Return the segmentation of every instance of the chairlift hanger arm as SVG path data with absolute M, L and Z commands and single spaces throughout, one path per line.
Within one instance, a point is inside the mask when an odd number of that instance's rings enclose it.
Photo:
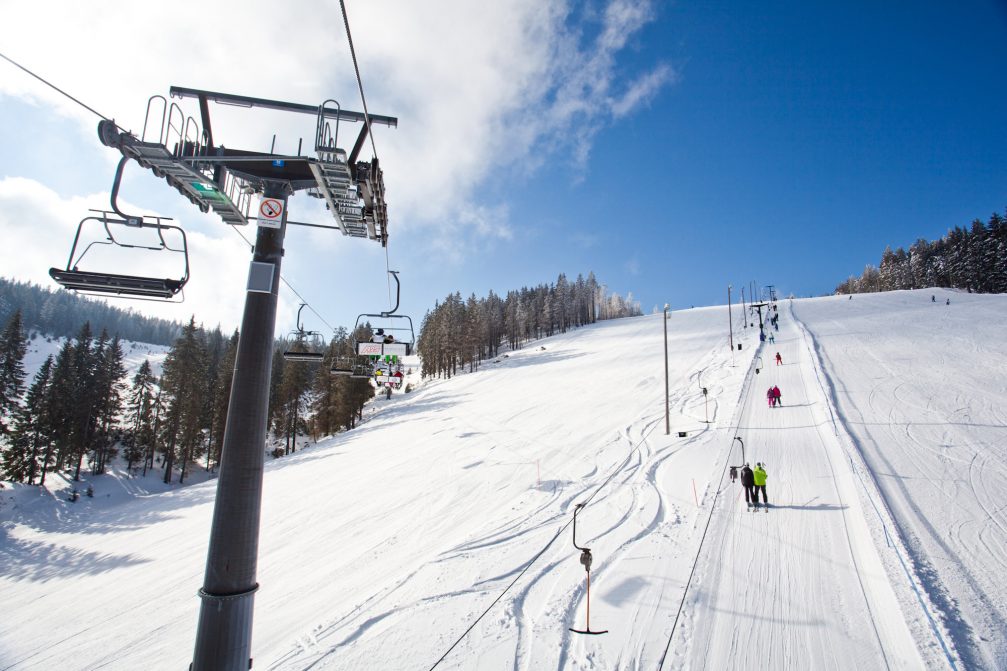
M 400 299 L 400 282 L 398 276 L 398 271 L 393 271 L 389 270 L 388 273 L 392 275 L 396 283 L 396 299 L 395 306 L 389 311 L 380 313 L 382 317 L 388 317 L 394 315 L 398 310 Z
M 169 92 L 171 96 L 180 98 L 191 97 L 215 102 L 226 105 L 246 107 L 256 107 L 281 111 L 308 114 L 318 116 L 321 112 L 327 117 L 336 118 L 347 121 L 357 121 L 364 122 L 368 117 L 371 123 L 393 127 L 397 127 L 398 119 L 394 117 L 343 110 L 323 109 L 316 105 L 310 105 L 287 102 L 176 86 L 171 86 Z M 204 124 L 209 120 L 205 119 Z
M 125 154 L 118 163 L 111 191 L 110 200 L 112 211 L 124 219 L 127 226 L 142 226 L 143 216 L 135 217 L 124 214 L 118 207 L 117 202 L 118 194 L 124 167 L 129 158 Z

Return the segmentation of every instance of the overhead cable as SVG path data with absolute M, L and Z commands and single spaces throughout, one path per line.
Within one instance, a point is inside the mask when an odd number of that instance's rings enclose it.
M 115 122 L 86 104 L 77 98 L 56 86 L 44 78 L 0 52 L 0 57 L 51 88 L 72 101 L 101 118 L 114 124 Z M 127 132 L 125 129 L 115 124 L 120 131 Z

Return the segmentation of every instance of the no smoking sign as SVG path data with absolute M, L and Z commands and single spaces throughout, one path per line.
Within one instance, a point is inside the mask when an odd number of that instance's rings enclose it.
M 259 207 L 257 220 L 258 226 L 277 229 L 281 227 L 284 209 L 284 201 L 274 198 L 263 198 L 260 203 Z

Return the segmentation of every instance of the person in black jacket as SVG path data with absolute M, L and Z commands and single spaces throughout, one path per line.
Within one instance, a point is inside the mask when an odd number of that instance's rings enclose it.
M 750 507 L 755 504 L 756 500 L 755 498 L 754 477 L 753 471 L 748 463 L 745 463 L 741 472 L 741 483 L 745 490 L 746 504 Z

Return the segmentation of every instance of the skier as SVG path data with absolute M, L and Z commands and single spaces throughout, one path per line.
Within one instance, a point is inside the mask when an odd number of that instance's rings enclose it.
M 749 508 L 751 508 L 754 502 L 755 495 L 754 482 L 754 474 L 748 463 L 745 463 L 741 472 L 741 483 L 745 490 L 746 503 Z
M 775 406 L 775 396 L 772 386 L 767 391 L 767 405 L 771 408 Z
M 757 462 L 756 468 L 752 473 L 753 481 L 754 485 L 753 490 L 753 502 L 756 508 L 758 508 L 758 495 L 761 490 L 763 502 L 768 510 L 768 499 L 766 491 L 766 483 L 768 476 L 761 462 Z
M 771 343 L 775 344 L 775 337 L 773 333 L 771 332 L 770 332 L 768 340 Z
M 782 395 L 780 390 L 778 386 L 774 386 L 772 389 L 772 393 L 774 398 L 774 406 L 782 406 Z
M 946 305 L 949 306 L 950 304 L 950 299 L 949 297 L 946 301 Z
M 776 361 L 776 365 L 782 365 L 782 359 L 781 355 L 778 351 L 775 356 Z
M 932 295 L 931 300 L 932 298 L 932 302 L 936 302 L 935 295 Z
M 383 343 L 385 338 L 384 329 L 380 328 L 373 333 L 371 341 L 375 343 Z

